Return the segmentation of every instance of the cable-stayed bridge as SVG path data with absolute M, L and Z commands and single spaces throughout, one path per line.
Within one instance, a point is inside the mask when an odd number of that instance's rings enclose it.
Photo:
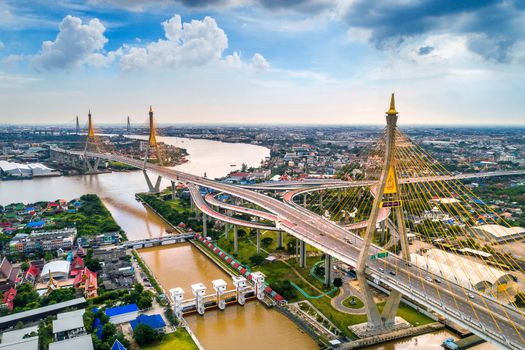
M 256 206 L 252 216 L 264 216 L 256 210 L 266 211 L 264 220 L 274 220 L 275 228 L 296 237 L 301 243 L 301 251 L 308 244 L 325 253 L 328 259 L 335 258 L 356 268 L 363 288 L 368 288 L 367 279 L 388 286 L 392 291 L 383 311 L 379 312 L 372 299 L 364 300 L 366 306 L 370 331 L 378 333 L 395 329 L 394 319 L 401 296 L 407 297 L 470 330 L 484 339 L 503 348 L 525 349 L 525 318 L 523 311 L 505 303 L 488 293 L 481 293 L 472 286 L 467 286 L 459 280 L 438 274 L 412 262 L 406 241 L 406 220 L 412 207 L 423 206 L 436 195 L 453 197 L 463 188 L 457 187 L 452 192 L 448 182 L 455 184 L 462 178 L 479 177 L 483 174 L 451 175 L 442 170 L 436 170 L 437 164 L 428 161 L 428 155 L 414 151 L 409 141 L 396 127 L 397 113 L 392 99 L 391 107 L 387 114 L 387 125 L 384 140 L 378 144 L 380 153 L 370 158 L 376 160 L 378 178 L 354 183 L 335 182 L 328 185 L 320 185 L 289 192 L 283 201 L 271 197 L 252 189 L 216 181 L 161 166 L 147 162 L 147 157 L 136 159 L 97 150 L 74 151 L 55 148 L 51 151 L 77 157 L 86 161 L 97 159 L 120 162 L 142 169 L 147 177 L 150 190 L 158 190 L 158 186 L 153 186 L 147 174 L 152 173 L 174 182 L 190 183 L 192 197 L 197 207 L 208 215 L 220 220 L 225 218 L 217 211 L 211 210 L 208 204 L 220 206 L 210 198 L 203 198 L 197 187 L 206 188 L 232 196 Z M 349 230 L 322 215 L 299 205 L 289 205 L 294 197 L 309 192 L 320 192 L 344 187 L 369 188 L 370 197 L 364 235 Z M 390 254 L 384 257 L 384 247 L 373 243 L 376 227 L 381 218 L 381 209 L 388 206 L 389 225 L 394 225 L 401 245 L 401 254 Z M 155 133 L 151 131 L 147 149 L 156 147 Z M 289 189 L 299 184 L 294 184 L 282 186 Z M 499 171 L 492 176 L 508 175 Z M 473 211 L 470 207 L 455 210 Z M 472 225 L 465 220 L 461 227 Z M 365 201 L 365 194 L 358 199 Z M 89 131 L 88 138 L 95 134 Z M 269 189 L 261 185 L 258 189 Z M 236 210 L 233 205 L 228 210 Z M 459 270 L 465 267 L 455 266 Z M 473 274 L 477 271 L 465 272 Z

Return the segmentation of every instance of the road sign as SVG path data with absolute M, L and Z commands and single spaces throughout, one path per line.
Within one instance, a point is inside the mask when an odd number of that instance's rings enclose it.
M 393 166 L 390 166 L 387 177 L 384 192 L 384 194 L 392 194 L 397 193 L 396 177 L 395 173 L 394 168 Z
M 370 260 L 372 260 L 380 258 L 384 258 L 388 256 L 389 254 L 389 252 L 387 251 L 383 251 L 385 252 L 381 252 L 370 256 Z
M 402 206 L 402 201 L 400 200 L 396 200 L 398 201 L 384 201 L 380 203 L 380 207 L 383 208 L 399 207 Z

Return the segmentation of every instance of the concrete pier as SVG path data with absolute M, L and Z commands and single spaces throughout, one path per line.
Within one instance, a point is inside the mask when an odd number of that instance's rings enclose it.
M 300 244 L 299 248 L 300 252 L 299 266 L 302 268 L 305 268 L 307 264 L 306 263 L 306 244 L 304 241 L 300 240 Z

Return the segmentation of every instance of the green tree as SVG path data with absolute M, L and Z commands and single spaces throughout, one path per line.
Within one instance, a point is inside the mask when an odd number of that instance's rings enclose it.
M 39 302 L 40 298 L 38 294 L 31 283 L 23 283 L 17 287 L 17 294 L 14 300 L 14 307 L 27 308 L 33 304 Z
M 135 328 L 133 332 L 133 335 L 136 342 L 141 346 L 151 344 L 156 341 L 158 337 L 158 333 L 154 329 L 149 326 L 145 324 L 140 324 L 135 327 Z
M 334 287 L 340 288 L 343 284 L 343 282 L 341 278 L 338 277 L 334 279 L 333 282 Z
M 151 307 L 152 307 L 152 298 L 148 294 L 144 294 L 140 296 L 138 300 L 137 305 L 141 310 L 147 309 Z
M 22 271 L 24 271 L 24 272 L 28 270 L 30 266 L 28 262 L 26 261 L 25 261 L 21 264 L 20 268 L 21 266 Z
M 296 298 L 297 294 L 297 293 L 296 289 L 292 286 L 288 280 L 284 280 L 280 281 L 276 281 L 271 283 L 270 285 L 273 290 L 274 290 L 286 299 L 289 300 Z
M 54 258 L 53 254 L 49 251 L 48 251 L 46 252 L 45 252 L 44 256 L 44 260 L 47 262 L 53 260 Z
M 267 247 L 271 245 L 273 241 L 274 240 L 270 237 L 265 237 L 261 239 L 261 244 L 262 242 L 263 246 Z
M 261 254 L 256 254 L 252 256 L 251 255 L 249 259 L 253 267 L 254 266 L 261 265 L 265 260 L 265 256 Z
M 107 339 L 115 335 L 116 331 L 116 327 L 114 324 L 107 322 L 109 323 L 104 324 L 102 328 L 102 337 L 103 339 Z
M 44 297 L 42 301 L 42 305 L 49 305 L 54 304 L 65 301 L 71 300 L 75 298 L 75 292 L 74 288 L 60 288 L 52 291 L 45 297 Z

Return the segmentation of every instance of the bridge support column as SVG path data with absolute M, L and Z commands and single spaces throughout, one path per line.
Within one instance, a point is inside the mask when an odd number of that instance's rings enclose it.
M 357 270 L 357 279 L 362 291 L 363 301 L 367 315 L 368 324 L 367 327 L 369 330 L 374 331 L 382 329 L 383 323 L 377 307 L 373 298 L 373 292 L 371 288 L 368 284 L 367 279 L 365 273 L 361 273 Z
M 332 258 L 330 255 L 326 254 L 325 253 L 324 269 L 325 267 L 324 283 L 326 287 L 330 287 L 331 286 L 332 278 Z
M 261 234 L 260 229 L 256 229 L 256 250 L 257 254 L 260 253 L 261 245 Z
M 152 183 L 146 170 L 143 170 L 143 173 L 147 183 L 149 191 L 149 193 L 159 193 L 160 191 L 160 185 L 162 178 L 161 176 L 158 176 L 154 186 Z
M 93 174 L 97 173 L 99 165 L 100 159 L 101 158 L 96 158 L 93 163 L 92 165 L 91 161 L 86 157 L 85 156 L 84 161 L 85 169 L 87 174 Z
M 176 183 L 175 181 L 171 181 L 171 183 L 172 197 L 171 195 L 172 200 L 175 200 L 176 198 Z
M 277 248 L 283 248 L 283 231 L 278 231 L 278 239 Z
M 306 266 L 306 244 L 304 241 L 300 240 L 300 254 L 299 265 L 301 268 L 305 268 Z
M 306 207 L 307 203 L 307 196 L 306 192 L 303 196 L 303 207 Z
M 392 329 L 395 325 L 395 317 L 401 300 L 402 294 L 396 290 L 392 290 L 388 298 L 384 308 L 381 316 L 384 328 L 388 329 Z
M 231 224 L 225 223 L 224 230 L 224 235 L 227 240 L 228 238 L 229 232 L 231 228 L 230 225 Z
M 206 238 L 207 236 L 207 216 L 203 211 L 202 216 L 203 233 L 203 234 Z
M 296 260 L 298 259 L 299 255 L 299 248 L 300 242 L 299 244 L 299 239 L 296 238 L 295 243 L 295 256 Z
M 381 228 L 381 239 L 380 241 L 382 246 L 385 242 L 386 234 L 386 220 L 385 220 L 380 223 Z
M 234 254 L 237 255 L 238 253 L 238 230 L 237 225 L 234 225 Z

